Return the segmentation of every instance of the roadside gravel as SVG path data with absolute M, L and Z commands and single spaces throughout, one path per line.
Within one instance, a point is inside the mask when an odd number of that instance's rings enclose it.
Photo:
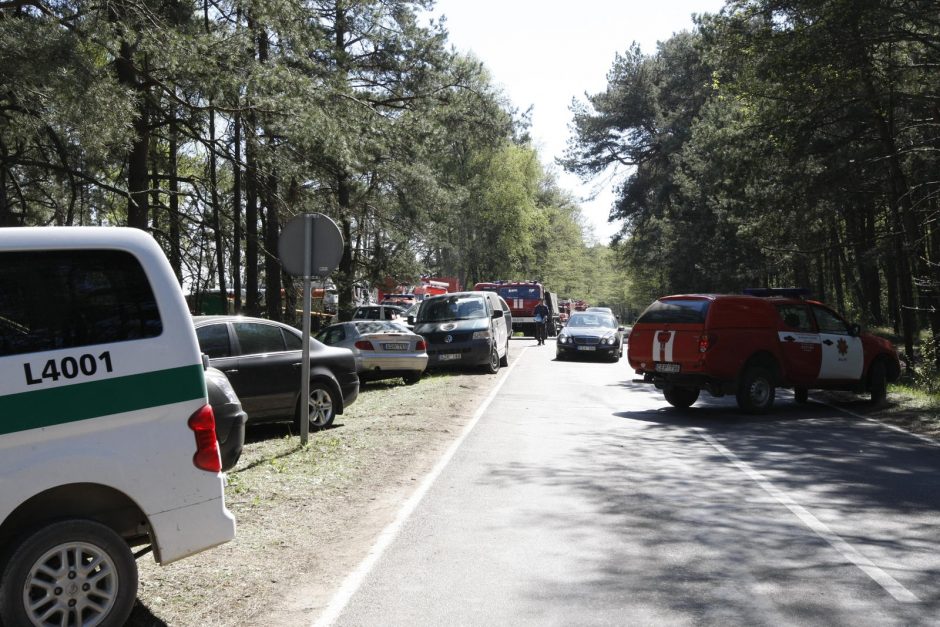
M 129 623 L 132 627 L 177 626 L 310 625 L 345 578 L 367 554 L 375 539 L 466 424 L 499 377 L 475 373 L 431 374 L 414 386 L 405 386 L 398 381 L 367 383 L 354 404 L 328 430 L 313 432 L 305 448 L 287 425 L 250 427 L 243 457 L 229 474 L 225 500 L 238 521 L 236 539 L 224 545 L 160 568 L 148 555 L 139 560 L 140 578 L 138 600 Z

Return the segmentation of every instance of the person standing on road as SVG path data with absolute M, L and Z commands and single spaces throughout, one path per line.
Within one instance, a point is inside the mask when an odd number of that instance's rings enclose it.
M 537 345 L 544 345 L 546 337 L 546 327 L 550 313 L 548 308 L 544 303 L 544 299 L 540 297 L 539 304 L 534 308 L 533 315 L 535 322 L 535 336 L 537 341 Z

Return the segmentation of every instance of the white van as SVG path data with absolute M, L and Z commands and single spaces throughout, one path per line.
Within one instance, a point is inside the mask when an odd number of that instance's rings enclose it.
M 162 565 L 233 539 L 236 521 L 224 505 L 223 481 L 211 407 L 207 403 L 202 359 L 181 290 L 163 253 L 150 236 L 136 229 L 83 227 L 0 228 L 0 621 L 6 625 L 122 625 L 133 608 L 137 590 L 136 558 L 150 551 Z

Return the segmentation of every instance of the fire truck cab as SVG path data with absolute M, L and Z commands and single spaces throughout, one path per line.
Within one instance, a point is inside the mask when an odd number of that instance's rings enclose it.
M 474 291 L 488 291 L 495 292 L 507 302 L 512 314 L 512 332 L 520 332 L 530 336 L 535 336 L 535 321 L 533 312 L 540 299 L 544 299 L 552 315 L 548 323 L 548 335 L 555 335 L 559 326 L 559 312 L 557 295 L 551 292 L 546 291 L 541 283 L 537 281 L 497 281 L 478 283 L 474 287 Z

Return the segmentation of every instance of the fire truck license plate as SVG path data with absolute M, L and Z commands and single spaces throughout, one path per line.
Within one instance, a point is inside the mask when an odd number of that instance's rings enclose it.
M 408 349 L 408 343 L 383 343 L 383 349 L 391 351 L 404 351 Z
M 655 363 L 655 369 L 657 372 L 672 373 L 678 373 L 680 370 L 680 364 L 676 363 Z

